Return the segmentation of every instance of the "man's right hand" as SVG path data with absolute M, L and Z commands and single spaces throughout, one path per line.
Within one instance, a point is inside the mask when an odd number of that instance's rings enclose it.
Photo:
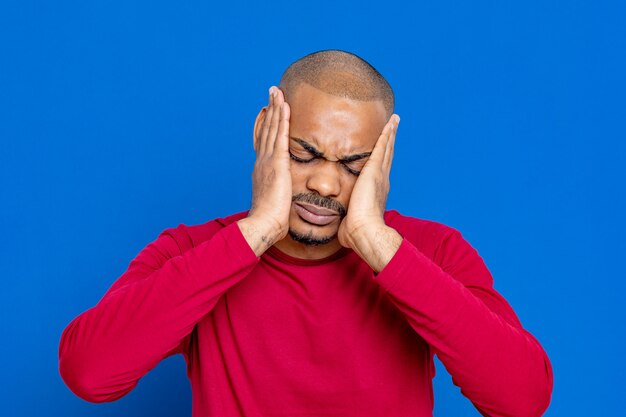
M 289 152 L 289 125 L 290 109 L 284 98 L 282 91 L 276 87 L 270 87 L 270 93 L 269 104 L 265 109 L 263 122 L 260 131 L 255 133 L 254 147 L 257 155 L 252 176 L 252 183 L 253 187 L 251 208 L 247 217 L 237 222 L 243 236 L 258 257 L 275 243 L 285 237 L 288 232 L 292 193 Z

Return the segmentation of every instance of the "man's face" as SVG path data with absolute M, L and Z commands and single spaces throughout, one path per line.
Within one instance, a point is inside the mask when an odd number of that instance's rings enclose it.
M 330 242 L 336 237 L 340 223 L 348 208 L 353 187 L 387 121 L 387 116 L 382 101 L 359 101 L 333 96 L 306 84 L 301 84 L 286 98 L 291 108 L 290 127 L 290 137 L 291 171 L 293 194 L 289 223 L 291 239 L 309 245 L 318 245 Z

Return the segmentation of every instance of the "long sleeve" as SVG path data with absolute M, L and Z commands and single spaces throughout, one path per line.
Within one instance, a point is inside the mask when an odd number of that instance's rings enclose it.
M 387 291 L 391 300 L 405 316 L 412 327 L 433 349 L 463 393 L 484 416 L 540 416 L 549 405 L 553 382 L 552 370 L 548 357 L 536 339 L 524 329 L 508 303 L 494 290 L 492 277 L 477 252 L 453 229 L 448 229 L 431 258 L 421 253 L 406 237 L 390 262 L 374 279 Z
M 142 250 L 130 264 L 128 269 L 113 285 L 96 306 L 81 314 L 70 323 L 62 334 L 59 349 L 59 370 L 68 387 L 81 398 L 94 402 L 112 401 L 125 395 L 135 387 L 139 379 L 166 357 L 172 354 L 185 351 L 184 346 L 196 323 L 211 311 L 223 293 L 244 278 L 257 263 L 258 259 L 245 240 L 235 222 L 218 231 L 209 239 L 192 248 L 189 235 L 183 232 L 184 226 L 164 231 L 157 239 Z

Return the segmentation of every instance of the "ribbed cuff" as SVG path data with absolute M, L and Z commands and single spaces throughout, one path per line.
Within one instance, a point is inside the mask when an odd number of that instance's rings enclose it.
M 224 241 L 228 251 L 240 261 L 241 265 L 247 265 L 256 263 L 260 258 L 256 256 L 256 255 L 246 240 L 236 221 L 227 226 L 222 230 L 221 237 Z
M 410 257 L 410 252 L 415 250 L 405 237 L 397 251 L 388 263 L 374 278 L 386 291 L 391 291 L 396 286 L 398 282 L 405 278 L 408 274 L 411 264 L 405 261 Z

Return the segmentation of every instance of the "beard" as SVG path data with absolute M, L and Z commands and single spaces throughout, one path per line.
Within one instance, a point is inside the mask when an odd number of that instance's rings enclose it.
M 329 236 L 317 237 L 313 235 L 312 231 L 305 234 L 300 233 L 290 228 L 288 232 L 290 237 L 295 241 L 303 244 L 309 246 L 318 246 L 327 244 L 333 240 L 337 234 Z
M 321 196 L 316 193 L 301 193 L 293 195 L 292 202 L 302 202 L 311 204 L 336 211 L 339 215 L 340 221 L 344 218 L 347 212 L 346 208 L 342 204 L 335 200 L 330 198 Z M 289 236 L 295 241 L 308 246 L 316 246 L 328 244 L 330 242 L 336 237 L 336 233 L 331 235 L 323 236 L 315 236 L 311 230 L 307 233 L 302 233 L 290 228 L 288 232 Z

